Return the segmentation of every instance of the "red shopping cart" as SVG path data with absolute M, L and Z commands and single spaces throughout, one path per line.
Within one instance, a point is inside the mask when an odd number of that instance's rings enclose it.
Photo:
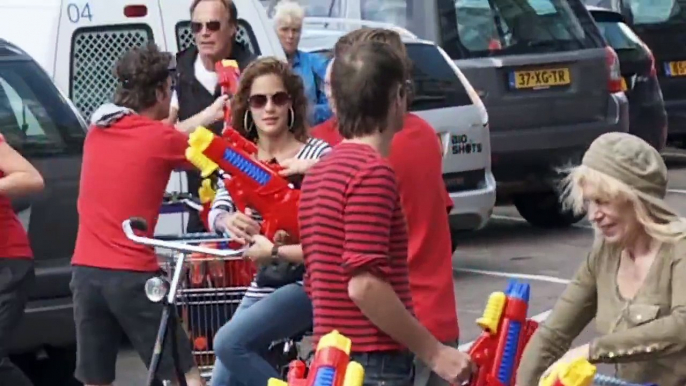
M 227 243 L 227 239 L 210 233 L 188 234 L 172 239 L 168 237 L 152 238 L 137 235 L 134 230 L 145 232 L 148 226 L 144 219 L 132 218 L 123 222 L 122 227 L 127 237 L 136 243 L 153 247 L 164 257 L 161 266 L 166 275 L 157 276 L 148 280 L 145 285 L 146 296 L 153 302 L 161 302 L 165 304 L 152 357 L 148 369 L 147 385 L 153 384 L 166 337 L 174 334 L 174 330 L 180 324 L 192 341 L 196 362 L 207 378 L 214 360 L 211 345 L 212 338 L 217 329 L 229 320 L 246 289 L 244 277 L 252 277 L 247 273 L 240 273 L 244 267 L 242 256 L 244 249 L 210 248 Z M 220 264 L 224 274 L 218 281 L 217 276 L 207 275 L 205 284 L 210 288 L 190 288 L 191 276 L 206 263 L 210 263 L 216 271 L 220 271 Z M 177 376 L 181 385 L 185 385 L 185 377 L 177 367 Z M 172 353 L 178 353 L 175 346 Z M 172 251 L 164 255 L 163 251 Z

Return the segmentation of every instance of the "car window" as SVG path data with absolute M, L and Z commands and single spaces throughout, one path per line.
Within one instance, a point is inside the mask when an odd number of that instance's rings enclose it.
M 405 28 L 409 28 L 408 0 L 361 0 L 361 18 L 364 20 L 375 21 L 389 23 Z
M 455 12 L 454 17 L 444 17 L 440 18 L 444 49 L 455 59 L 463 58 L 546 52 L 556 52 L 601 47 L 602 41 L 593 26 L 593 22 L 578 1 L 556 0 L 456 0 L 454 4 Z M 457 24 L 457 34 L 451 34 L 455 29 L 453 22 Z
M 652 24 L 665 22 L 677 15 L 681 14 L 681 5 L 676 0 L 630 0 L 630 5 L 633 15 L 635 24 Z
M 81 145 L 85 134 L 84 130 L 74 111 L 67 104 L 50 80 L 35 63 L 23 61 L 0 61 L 0 131 L 11 145 L 19 150 L 26 156 L 37 156 L 53 154 L 59 152 L 74 150 Z
M 454 71 L 436 46 L 428 44 L 406 44 L 407 53 L 412 63 L 413 97 L 410 111 L 419 111 L 449 107 L 468 105 L 472 103 L 464 87 Z
M 614 50 L 626 50 L 637 49 L 642 47 L 641 41 L 630 28 L 626 24 L 619 22 L 597 22 L 598 27 L 608 43 Z

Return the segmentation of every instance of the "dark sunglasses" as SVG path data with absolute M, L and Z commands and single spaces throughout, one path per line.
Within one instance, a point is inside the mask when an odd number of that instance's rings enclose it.
M 190 24 L 191 31 L 194 33 L 198 33 L 202 31 L 203 27 L 204 26 L 208 31 L 213 32 L 220 30 L 221 26 L 221 22 L 219 21 L 211 21 L 203 23 L 199 22 L 194 22 L 193 20 Z
M 255 109 L 259 109 L 265 107 L 268 101 L 271 100 L 273 104 L 280 107 L 285 105 L 290 101 L 290 97 L 287 92 L 282 91 L 274 94 L 270 96 L 262 94 L 255 94 L 250 96 L 248 100 L 250 107 Z

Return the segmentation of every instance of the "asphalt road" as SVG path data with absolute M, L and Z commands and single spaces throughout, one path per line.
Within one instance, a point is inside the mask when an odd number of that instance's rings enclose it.
M 531 286 L 530 316 L 543 321 L 591 245 L 593 235 L 589 223 L 585 220 L 568 229 L 560 230 L 547 230 L 530 227 L 517 213 L 513 207 L 497 208 L 489 225 L 481 231 L 463 235 L 453 259 L 455 289 L 461 333 L 462 348 L 467 348 L 470 342 L 478 337 L 480 330 L 474 322 L 482 314 L 485 303 L 490 293 L 504 290 L 508 279 L 512 277 L 527 281 Z M 129 350 L 123 350 L 118 361 L 118 379 L 115 385 L 121 386 L 144 385 L 145 368 L 137 355 Z M 667 199 L 670 205 L 682 215 L 686 215 L 686 169 L 684 165 L 670 165 L 670 189 Z M 595 335 L 592 323 L 580 336 L 574 344 L 586 343 Z M 599 370 L 607 374 L 612 374 L 612 368 L 602 365 Z M 685 158 L 679 153 L 679 158 Z

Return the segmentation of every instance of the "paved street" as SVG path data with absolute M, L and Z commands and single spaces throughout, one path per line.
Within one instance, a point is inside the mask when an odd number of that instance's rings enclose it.
M 464 235 L 453 259 L 455 284 L 462 343 L 467 344 L 475 339 L 481 332 L 474 322 L 481 315 L 486 301 L 491 292 L 504 290 L 508 277 L 517 277 L 530 283 L 532 288 L 530 308 L 530 315 L 542 321 L 564 288 L 566 282 L 573 274 L 581 259 L 585 256 L 592 240 L 592 231 L 587 221 L 583 221 L 571 228 L 563 230 L 543 230 L 533 228 L 523 221 L 513 207 L 498 208 L 490 224 L 482 231 Z M 145 369 L 137 356 L 128 350 L 120 355 L 117 386 L 143 385 Z M 686 216 L 686 166 L 672 165 L 670 172 L 670 192 L 668 196 L 668 204 Z M 579 338 L 576 343 L 583 344 L 593 337 L 592 324 Z M 601 367 L 602 372 L 611 374 L 611 367 Z

